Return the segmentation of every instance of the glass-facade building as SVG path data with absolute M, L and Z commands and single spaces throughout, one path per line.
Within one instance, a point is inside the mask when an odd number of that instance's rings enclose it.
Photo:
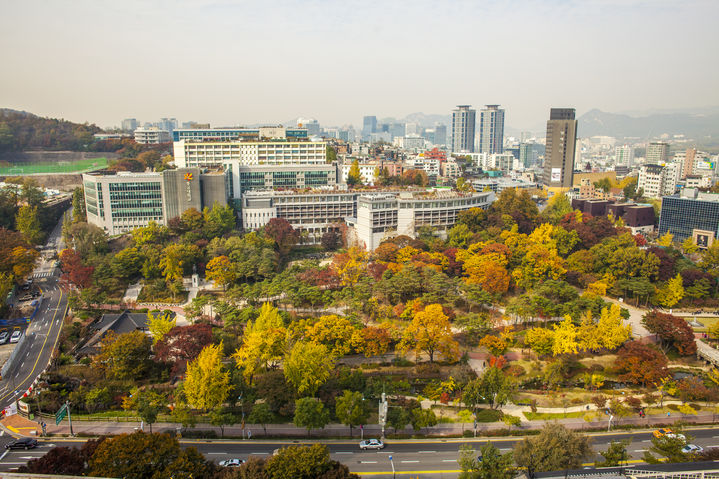
M 676 241 L 682 241 L 691 236 L 699 247 L 709 247 L 719 233 L 719 194 L 702 193 L 693 188 L 685 188 L 680 195 L 663 196 L 659 224 L 659 235 L 670 232 Z

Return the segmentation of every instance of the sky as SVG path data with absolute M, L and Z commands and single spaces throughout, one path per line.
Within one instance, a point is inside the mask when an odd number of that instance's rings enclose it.
M 209 122 L 214 126 L 283 122 L 300 116 L 317 118 L 322 126 L 361 125 L 363 115 L 401 118 L 410 113 L 447 114 L 458 104 L 501 104 L 506 110 L 506 125 L 523 130 L 545 123 L 550 107 L 575 107 L 579 116 L 593 107 L 610 112 L 719 106 L 719 54 L 719 0 L 422 0 L 404 1 L 304 0 L 242 1 L 220 0 L 0 0 L 0 106 L 102 126 L 119 125 L 123 118 L 133 117 L 143 122 L 171 116 L 181 121 Z

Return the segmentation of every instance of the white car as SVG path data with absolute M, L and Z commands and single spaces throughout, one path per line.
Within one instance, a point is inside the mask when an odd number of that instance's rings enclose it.
M 23 333 L 19 330 L 15 330 L 12 334 L 9 341 L 11 343 L 18 343 Z
M 685 442 L 686 442 L 686 438 L 685 435 L 681 434 L 677 434 L 673 433 L 669 432 L 671 433 L 666 434 L 666 437 L 671 438 L 677 438 Z
M 245 461 L 241 459 L 235 458 L 231 459 L 229 459 L 218 462 L 221 467 L 238 467 L 242 465 Z
M 703 451 L 703 448 L 700 446 L 692 444 L 688 444 L 682 448 L 682 452 L 686 454 L 693 453 L 699 453 Z
M 377 439 L 368 439 L 370 440 L 365 440 L 360 442 L 359 445 L 360 449 L 364 450 L 371 449 L 383 449 L 385 446 L 383 442 L 381 440 Z

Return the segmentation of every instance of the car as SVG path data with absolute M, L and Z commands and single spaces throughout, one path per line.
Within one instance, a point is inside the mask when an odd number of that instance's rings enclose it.
M 684 435 L 682 434 L 678 434 L 674 433 L 671 429 L 667 428 L 662 428 L 657 430 L 656 429 L 653 433 L 654 437 L 660 438 L 665 436 L 669 438 L 677 438 L 683 441 L 687 441 Z
M 368 439 L 370 440 L 365 440 L 360 442 L 359 445 L 360 449 L 364 450 L 371 449 L 383 449 L 385 446 L 383 442 L 381 440 L 377 439 Z
M 38 446 L 38 441 L 33 438 L 22 438 L 13 441 L 5 445 L 5 449 L 29 449 L 34 448 Z
M 15 330 L 17 331 L 13 331 L 9 341 L 11 343 L 18 343 L 23 333 L 19 330 Z
M 4 331 L 0 332 L 0 344 L 2 344 L 6 343 L 9 337 L 9 335 L 8 331 Z
M 245 461 L 241 459 L 237 458 L 234 458 L 225 460 L 219 462 L 220 467 L 238 467 L 242 465 Z
M 693 453 L 699 453 L 703 451 L 703 448 L 700 446 L 692 444 L 688 444 L 682 448 L 682 452 L 686 454 Z

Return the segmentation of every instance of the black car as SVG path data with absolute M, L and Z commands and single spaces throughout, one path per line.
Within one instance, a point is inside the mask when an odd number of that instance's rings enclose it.
M 29 449 L 34 448 L 38 446 L 38 440 L 31 438 L 22 438 L 16 440 L 9 443 L 4 447 L 7 449 Z

